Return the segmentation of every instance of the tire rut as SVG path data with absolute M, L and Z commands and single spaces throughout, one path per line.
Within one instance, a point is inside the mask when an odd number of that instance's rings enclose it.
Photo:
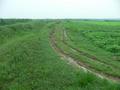
M 111 75 L 104 73 L 101 72 L 96 70 L 85 63 L 77 60 L 69 54 L 66 53 L 61 49 L 57 46 L 56 39 L 54 35 L 55 34 L 55 30 L 54 29 L 51 33 L 50 31 L 49 40 L 50 38 L 50 43 L 51 47 L 55 50 L 55 52 L 59 54 L 62 59 L 63 57 L 63 59 L 68 61 L 68 63 L 76 67 L 81 68 L 86 72 L 90 72 L 99 77 L 103 79 L 106 79 L 114 81 L 120 81 L 120 78 L 119 77 L 115 77 Z
M 67 41 L 66 43 L 64 39 L 63 42 L 63 43 L 75 51 L 84 56 L 92 60 L 97 61 L 101 63 L 106 64 L 108 66 L 113 67 L 117 69 L 120 70 L 120 68 L 114 65 L 114 67 L 113 64 L 109 63 L 106 62 L 101 60 L 94 56 L 80 50 L 76 48 L 75 48 L 67 43 Z M 66 33 L 65 36 L 67 35 Z

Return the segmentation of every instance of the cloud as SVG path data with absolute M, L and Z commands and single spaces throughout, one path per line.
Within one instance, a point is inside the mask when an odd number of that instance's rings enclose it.
M 0 17 L 17 18 L 120 18 L 119 5 L 120 0 L 5 0 L 0 1 L 0 2 L 2 5 L 0 7 Z

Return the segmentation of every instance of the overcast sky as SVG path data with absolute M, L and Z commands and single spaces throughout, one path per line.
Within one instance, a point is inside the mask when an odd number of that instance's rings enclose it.
M 119 18 L 120 20 L 120 0 L 0 0 L 0 18 L 41 18 L 39 19 L 44 18 Z

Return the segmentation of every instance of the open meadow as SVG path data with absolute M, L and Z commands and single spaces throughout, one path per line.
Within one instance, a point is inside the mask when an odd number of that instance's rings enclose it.
M 19 19 L 21 20 L 15 19 L 0 19 L 0 90 L 120 90 L 120 21 L 110 21 L 88 20 L 35 20 Z

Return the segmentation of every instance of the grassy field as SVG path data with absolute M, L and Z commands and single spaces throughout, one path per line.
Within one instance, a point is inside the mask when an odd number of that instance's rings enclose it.
M 87 67 L 93 69 L 102 73 L 110 77 L 114 77 L 118 79 L 119 81 L 120 77 L 120 40 L 120 22 L 103 22 L 93 21 L 95 22 L 87 21 L 79 21 L 81 22 L 75 21 L 72 22 L 68 21 L 62 25 L 61 26 L 61 30 L 57 30 L 57 32 L 55 33 L 60 33 L 61 31 L 61 35 L 60 34 L 58 35 L 56 34 L 56 35 L 60 41 L 56 42 L 64 45 L 58 45 L 58 46 L 64 50 L 65 51 L 66 49 L 66 53 L 70 55 L 78 60 L 78 59 L 84 63 L 85 63 Z M 61 40 L 61 36 L 64 38 Z M 62 48 L 61 46 L 62 46 L 64 47 Z M 74 52 L 75 50 L 77 52 Z M 74 51 L 73 50 L 74 48 Z
M 2 20 L 0 23 L 0 90 L 120 90 L 120 83 L 116 81 L 116 82 L 107 79 L 103 79 L 89 72 L 85 72 L 84 70 L 73 66 L 67 63 L 69 62 L 61 57 L 51 46 L 50 34 L 54 34 L 54 38 L 57 43 L 57 47 L 63 51 L 77 60 L 89 65 L 89 69 L 109 76 L 116 80 L 118 80 L 120 76 L 120 63 L 119 59 L 120 59 L 119 55 L 120 53 L 119 48 L 120 22 L 104 22 L 84 21 L 50 20 Z M 73 49 L 76 50 L 73 53 Z M 106 43 L 103 45 L 104 41 Z M 80 54 L 80 49 L 82 51 Z M 53 31 L 56 33 L 52 33 Z M 93 58 L 91 57 L 96 56 Z

